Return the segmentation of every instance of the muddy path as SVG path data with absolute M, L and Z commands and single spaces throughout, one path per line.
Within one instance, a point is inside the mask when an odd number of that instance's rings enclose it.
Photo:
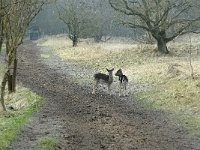
M 39 112 L 32 117 L 29 123 L 22 128 L 19 135 L 9 148 L 11 150 L 35 150 L 37 145 L 38 139 L 45 137 L 51 137 L 59 139 L 60 142 L 56 149 L 69 150 L 98 150 L 102 149 L 109 150 L 200 150 L 200 138 L 191 135 L 174 121 L 168 118 L 168 114 L 159 111 L 147 110 L 140 101 L 128 97 L 124 98 L 120 98 L 114 94 L 110 96 L 105 91 L 99 91 L 97 95 L 92 95 L 90 86 L 79 86 L 73 79 L 73 74 L 68 74 L 65 70 L 69 67 L 73 67 L 59 60 L 52 59 L 51 62 L 45 63 L 46 60 L 40 57 L 41 51 L 36 45 L 30 42 L 26 42 L 19 50 L 20 55 L 19 60 L 18 80 L 24 85 L 41 96 L 45 99 L 44 103 Z M 63 67 L 65 68 L 53 66 L 60 63 L 67 66 Z M 55 64 L 53 60 L 57 61 Z

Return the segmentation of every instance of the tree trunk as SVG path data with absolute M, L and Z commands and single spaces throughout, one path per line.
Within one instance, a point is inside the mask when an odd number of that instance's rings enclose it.
M 6 111 L 5 103 L 4 102 L 5 92 L 6 84 L 8 77 L 8 72 L 10 71 L 7 71 L 4 75 L 1 85 L 1 104 L 3 108 L 4 111 Z
M 16 92 L 16 83 L 17 69 L 17 58 L 15 58 L 14 61 L 14 68 L 13 72 L 12 85 L 12 92 Z
M 98 43 L 101 42 L 103 35 L 104 34 L 98 34 L 94 36 L 94 41 Z
M 7 76 L 8 86 L 8 90 L 9 94 L 12 93 L 13 85 L 12 79 L 13 77 L 10 72 L 10 70 L 8 70 Z
M 167 42 L 163 39 L 157 39 L 157 43 L 158 51 L 163 53 L 168 54 L 169 52 L 167 46 Z
M 16 49 L 12 50 L 14 51 L 11 55 L 10 53 L 10 57 L 8 56 L 8 69 L 9 67 L 8 71 L 8 75 L 7 79 L 8 81 L 7 80 L 8 84 L 7 82 L 8 86 L 8 90 L 9 94 L 10 94 L 16 91 L 16 81 L 17 65 L 17 60 L 16 55 L 17 51 Z M 12 51 L 7 49 L 7 55 L 8 55 L 8 51 Z
M 4 37 L 3 32 L 3 21 L 1 20 L 3 20 L 1 16 L 0 17 L 0 54 L 2 50 L 3 41 Z
M 0 54 L 2 50 L 3 41 L 3 37 L 4 36 L 0 35 Z
M 78 39 L 76 35 L 74 35 L 73 40 L 73 47 L 76 47 L 78 43 Z

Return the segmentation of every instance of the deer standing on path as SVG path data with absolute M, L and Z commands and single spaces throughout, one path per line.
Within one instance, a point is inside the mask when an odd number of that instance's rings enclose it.
M 92 94 L 95 94 L 96 88 L 97 90 L 98 84 L 102 83 L 100 84 L 104 83 L 102 84 L 107 84 L 108 88 L 108 91 L 110 95 L 111 93 L 110 94 L 111 89 L 110 89 L 112 82 L 113 84 L 113 72 L 114 68 L 110 70 L 109 69 L 105 69 L 108 71 L 108 75 L 101 73 L 94 74 L 94 79 L 96 83 L 95 84 L 93 88 Z
M 123 69 L 119 69 L 115 74 L 115 76 L 118 76 L 119 78 L 119 96 L 123 96 L 121 95 L 127 96 L 128 94 L 127 93 L 127 89 L 128 79 L 126 75 L 123 75 L 122 70 Z

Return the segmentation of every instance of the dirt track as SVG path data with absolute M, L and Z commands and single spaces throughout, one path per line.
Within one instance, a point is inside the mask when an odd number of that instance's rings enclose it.
M 26 42 L 23 47 L 19 49 L 20 56 L 19 61 L 18 80 L 25 86 L 45 98 L 44 104 L 40 111 L 33 116 L 29 124 L 25 125 L 22 129 L 20 134 L 16 140 L 12 144 L 9 149 L 14 150 L 32 150 L 36 149 L 37 140 L 46 136 L 58 138 L 61 142 L 55 149 L 72 150 L 96 150 L 100 149 L 113 150 L 200 150 L 200 138 L 194 137 L 172 120 L 168 118 L 168 114 L 158 111 L 146 110 L 140 101 L 129 98 L 131 97 L 123 98 L 113 95 L 111 96 L 102 91 L 95 95 L 91 95 L 91 87 L 82 87 L 74 82 L 71 75 L 60 73 L 63 68 L 59 68 L 53 67 L 54 63 L 52 58 L 52 63 L 48 65 L 44 63 L 45 60 L 40 57 L 40 49 L 30 42 Z M 68 67 L 66 62 L 65 70 Z

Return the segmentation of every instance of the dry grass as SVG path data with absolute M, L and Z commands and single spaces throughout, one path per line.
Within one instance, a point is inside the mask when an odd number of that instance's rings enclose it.
M 22 110 L 27 108 L 35 104 L 38 100 L 39 98 L 40 100 L 39 96 L 38 96 L 34 93 L 32 93 L 29 89 L 25 88 L 22 86 L 18 84 L 16 88 L 17 93 L 8 94 L 7 90 L 6 88 L 5 99 L 5 103 L 7 107 L 11 106 L 15 108 L 17 110 Z M 0 68 L 0 84 L 2 80 L 2 79 L 5 69 L 3 65 L 1 65 Z M 2 110 L 1 105 L 0 107 L 0 113 Z
M 156 45 L 132 44 L 115 42 L 99 44 L 82 42 L 75 48 L 71 46 L 71 42 L 67 39 L 62 37 L 52 37 L 40 43 L 42 46 L 46 46 L 52 49 L 59 56 L 64 60 L 79 62 L 83 66 L 97 70 L 104 71 L 104 69 L 113 67 L 118 68 L 122 68 L 129 78 L 131 83 L 142 83 L 154 85 L 155 88 L 150 91 L 146 91 L 138 93 L 133 92 L 134 96 L 137 96 L 138 98 L 147 100 L 153 108 L 169 112 L 176 115 L 178 120 L 193 133 L 200 134 L 200 129 L 199 125 L 200 121 L 200 65 L 200 58 L 198 54 L 200 50 L 200 35 L 191 35 L 192 39 L 192 52 L 194 72 L 195 79 L 191 79 L 191 72 L 189 64 L 189 56 L 188 52 L 190 45 L 188 36 L 178 38 L 173 42 L 169 43 L 169 48 L 171 51 L 170 55 L 164 55 L 154 51 Z

